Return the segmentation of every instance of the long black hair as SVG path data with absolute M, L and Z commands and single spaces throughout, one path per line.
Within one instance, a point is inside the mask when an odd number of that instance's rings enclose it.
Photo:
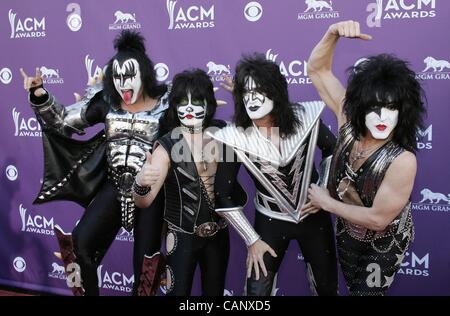
M 210 126 L 213 117 L 216 111 L 217 103 L 214 92 L 214 88 L 209 76 L 201 69 L 196 68 L 194 69 L 186 70 L 175 75 L 172 82 L 172 86 L 169 95 L 169 107 L 166 111 L 160 125 L 159 134 L 161 136 L 175 128 L 181 125 L 178 116 L 177 106 L 181 100 L 187 98 L 188 93 L 190 93 L 192 98 L 206 100 L 206 105 L 207 103 L 205 118 L 203 122 L 203 127 L 206 128 Z
M 233 95 L 235 106 L 234 123 L 238 126 L 246 128 L 252 125 L 252 121 L 248 115 L 246 109 L 243 99 L 246 88 L 246 80 L 249 76 L 253 78 L 259 91 L 264 94 L 274 102 L 274 108 L 270 114 L 273 122 L 273 126 L 279 127 L 280 135 L 289 136 L 295 133 L 296 128 L 300 123 L 292 108 L 292 104 L 290 103 L 286 79 L 281 73 L 278 65 L 272 61 L 267 60 L 263 54 L 257 53 L 244 56 L 238 63 L 235 70 Z
M 375 107 L 387 107 L 399 110 L 398 122 L 393 132 L 393 141 L 409 151 L 414 152 L 417 150 L 417 134 L 419 129 L 423 128 L 423 117 L 426 113 L 425 105 L 426 99 L 425 94 L 419 82 L 416 78 L 415 72 L 409 68 L 409 64 L 405 61 L 388 54 L 382 54 L 370 57 L 356 65 L 348 69 L 350 74 L 345 97 L 343 110 L 353 127 L 356 139 L 367 134 L 367 129 L 365 123 L 365 116 Z
M 132 31 L 124 30 L 114 39 L 114 47 L 118 52 L 109 60 L 105 71 L 104 86 L 104 94 L 111 104 L 115 106 L 120 106 L 122 100 L 114 85 L 112 70 L 112 65 L 114 60 L 123 61 L 132 58 L 136 59 L 139 65 L 140 69 L 144 95 L 146 95 L 152 98 L 158 98 L 166 92 L 167 88 L 165 85 L 161 85 L 157 83 L 156 76 L 153 63 L 147 55 L 144 43 L 145 39 L 140 33 Z

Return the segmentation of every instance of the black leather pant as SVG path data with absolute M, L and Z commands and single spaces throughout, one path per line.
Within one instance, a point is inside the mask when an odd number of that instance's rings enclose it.
M 251 278 L 247 278 L 247 295 L 252 296 L 267 296 L 271 295 L 273 286 L 274 278 L 279 268 L 289 244 L 291 240 L 296 240 L 300 247 L 307 267 L 307 272 L 310 284 L 313 294 L 328 296 L 336 296 L 338 291 L 337 262 L 333 227 L 330 214 L 323 211 L 308 216 L 304 221 L 297 224 L 270 218 L 257 211 L 255 218 L 255 228 L 262 240 L 266 242 L 277 254 L 276 258 L 272 257 L 268 252 L 264 256 L 264 263 L 268 272 L 267 278 L 260 272 L 260 277 L 257 281 L 253 270 Z
M 202 295 L 207 296 L 223 296 L 225 284 L 225 279 L 229 256 L 229 233 L 228 228 L 223 228 L 217 232 L 214 236 L 208 237 L 201 237 L 168 229 L 166 240 L 173 240 L 173 246 L 166 246 L 167 250 L 167 295 L 172 296 L 190 296 L 195 270 L 198 263 L 200 267 L 202 291 Z
M 401 233 L 394 236 L 388 236 L 380 238 L 372 242 L 364 242 L 356 239 L 349 235 L 345 230 L 340 220 L 337 220 L 337 231 L 340 232 L 336 238 L 340 264 L 346 283 L 348 289 L 351 296 L 383 296 L 390 287 L 394 279 L 395 275 L 401 267 L 401 260 L 409 246 L 413 235 L 412 226 L 405 234 Z
M 83 288 L 85 289 L 85 295 L 99 295 L 97 269 L 108 249 L 114 240 L 121 226 L 121 210 L 120 203 L 117 199 L 118 194 L 116 189 L 112 183 L 106 180 L 104 184 L 93 200 L 86 209 L 80 221 L 73 231 L 74 250 L 80 269 Z M 162 225 L 163 221 L 163 197 L 159 196 L 148 209 L 140 209 L 136 208 L 134 231 L 134 252 L 133 257 L 134 279 L 133 295 L 135 292 L 139 282 L 144 254 L 151 255 L 160 250 Z

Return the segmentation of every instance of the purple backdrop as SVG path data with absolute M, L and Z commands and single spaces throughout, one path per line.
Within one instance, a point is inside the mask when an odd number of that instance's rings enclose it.
M 450 97 L 450 46 L 447 33 L 450 26 L 450 2 L 443 0 L 353 0 L 313 1 L 308 5 L 304 0 L 260 1 L 179 0 L 123 1 L 41 1 L 22 0 L 0 2 L 0 43 L 3 48 L 0 63 L 0 89 L 3 115 L 0 120 L 0 182 L 0 284 L 70 295 L 61 270 L 61 263 L 52 253 L 58 249 L 52 226 L 58 224 L 66 231 L 72 231 L 83 210 L 74 203 L 56 202 L 40 206 L 31 205 L 41 183 L 43 161 L 40 128 L 28 103 L 19 71 L 20 66 L 32 74 L 35 67 L 42 67 L 47 88 L 66 104 L 73 102 L 73 91 L 81 92 L 90 76 L 94 76 L 113 53 L 112 40 L 121 29 L 133 29 L 141 31 L 147 39 L 148 52 L 155 64 L 160 82 L 170 80 L 174 74 L 188 67 L 199 67 L 207 71 L 217 86 L 227 72 L 233 73 L 234 65 L 243 53 L 258 51 L 275 60 L 288 79 L 291 99 L 297 101 L 316 100 L 318 96 L 307 77 L 306 62 L 311 50 L 330 24 L 341 20 L 354 19 L 361 23 L 363 31 L 374 36 L 373 41 L 343 40 L 339 45 L 335 60 L 335 72 L 341 80 L 346 80 L 345 69 L 364 56 L 388 51 L 408 60 L 423 82 L 429 105 L 426 127 L 418 141 L 422 149 L 418 155 L 419 169 L 412 197 L 417 238 L 408 253 L 391 291 L 395 295 L 450 295 L 450 223 L 449 146 L 448 101 Z M 133 237 L 121 230 L 100 268 L 102 295 L 129 295 L 132 287 L 131 250 Z M 296 244 L 292 243 L 280 269 L 276 295 L 309 295 L 302 256 Z M 225 295 L 241 295 L 243 291 L 246 247 L 233 231 L 231 251 Z M 217 97 L 230 103 L 218 110 L 218 117 L 229 119 L 233 109 L 230 95 L 220 90 Z M 328 109 L 323 118 L 335 130 L 335 122 Z M 347 294 L 341 274 L 340 294 Z M 248 184 L 249 177 L 242 171 L 241 180 Z M 248 185 L 250 196 L 254 193 L 252 185 Z M 199 294 L 197 281 L 193 294 Z M 248 213 L 253 219 L 252 208 L 248 207 Z

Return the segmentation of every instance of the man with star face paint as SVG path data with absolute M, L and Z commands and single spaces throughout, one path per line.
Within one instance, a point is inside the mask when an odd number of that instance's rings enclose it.
M 340 37 L 370 40 L 371 36 L 361 33 L 359 22 L 347 21 L 331 25 L 321 40 L 312 51 L 308 64 L 308 73 L 319 94 L 328 106 L 336 114 L 339 130 L 339 136 L 331 167 L 328 190 L 312 185 L 309 191 L 310 204 L 305 207 L 319 207 L 337 216 L 336 235 L 339 258 L 345 279 L 350 295 L 384 295 L 391 285 L 413 237 L 413 224 L 411 216 L 410 195 L 413 188 L 416 171 L 416 133 L 422 126 L 422 117 L 425 113 L 423 92 L 414 72 L 408 68 L 407 63 L 390 55 L 383 54 L 364 59 L 351 68 L 346 90 L 332 72 L 333 53 Z
M 157 84 L 153 64 L 145 52 L 144 39 L 139 33 L 124 31 L 115 39 L 114 46 L 117 52 L 108 62 L 103 82 L 89 87 L 85 96 L 75 104 L 66 107 L 57 102 L 54 96 L 43 88 L 42 79 L 38 71 L 33 79 L 23 72 L 25 87 L 30 92 L 29 99 L 44 130 L 45 170 L 44 182 L 36 202 L 41 203 L 53 200 L 72 200 L 87 208 L 71 234 L 66 234 L 57 226 L 55 230 L 61 249 L 61 256 L 66 269 L 76 263 L 76 273 L 82 279 L 72 288 L 75 295 L 99 295 L 97 269 L 105 254 L 121 228 L 134 234 L 134 253 L 133 257 L 134 277 L 133 295 L 154 294 L 156 290 L 152 268 L 161 266 L 158 255 L 150 257 L 159 251 L 162 231 L 163 196 L 158 196 L 150 208 L 137 208 L 133 201 L 132 190 L 142 194 L 147 189 L 134 180 L 149 155 L 158 134 L 159 120 L 167 108 L 167 86 Z M 70 138 L 73 133 L 84 134 L 84 129 L 99 123 L 105 124 L 104 130 L 88 141 L 78 141 Z M 157 169 L 153 175 L 158 176 Z
M 310 215 L 299 211 L 307 202 L 306 195 L 309 184 L 320 182 L 319 175 L 314 166 L 314 157 L 316 145 L 320 148 L 325 161 L 330 161 L 336 138 L 320 120 L 320 115 L 325 106 L 321 101 L 291 103 L 289 99 L 287 83 L 278 65 L 259 54 L 243 57 L 237 64 L 232 87 L 227 87 L 232 91 L 235 104 L 234 123 L 210 135 L 216 140 L 228 146 L 243 164 L 251 176 L 256 187 L 256 195 L 253 203 L 256 211 L 254 228 L 249 222 L 241 209 L 228 198 L 236 180 L 236 175 L 239 169 L 239 164 L 216 184 L 216 211 L 232 225 L 244 240 L 248 248 L 246 294 L 254 296 L 270 296 L 276 286 L 276 276 L 290 241 L 295 240 L 300 246 L 306 265 L 307 275 L 313 295 L 337 295 L 337 267 L 333 228 L 330 215 L 322 211 Z
M 164 188 L 166 202 L 165 205 L 164 218 L 167 224 L 166 245 L 167 258 L 166 275 L 166 294 L 172 296 L 190 296 L 195 269 L 199 264 L 201 275 L 202 295 L 211 296 L 222 296 L 224 291 L 225 278 L 229 255 L 229 239 L 227 224 L 215 211 L 216 205 L 215 188 L 223 183 L 223 179 L 230 174 L 229 170 L 236 163 L 226 164 L 220 163 L 220 145 L 205 134 L 205 129 L 219 129 L 225 126 L 225 122 L 213 119 L 217 104 L 211 80 L 203 70 L 195 69 L 179 73 L 174 77 L 169 98 L 169 107 L 162 122 L 162 130 L 169 131 L 156 142 L 151 161 L 148 160 L 137 176 L 137 182 L 152 189 L 145 196 L 135 195 L 136 206 L 147 207 L 153 203 L 159 191 Z M 229 199 L 241 207 L 245 204 L 246 196 L 242 188 L 238 184 L 231 188 Z M 152 177 L 152 170 L 160 170 L 160 177 Z

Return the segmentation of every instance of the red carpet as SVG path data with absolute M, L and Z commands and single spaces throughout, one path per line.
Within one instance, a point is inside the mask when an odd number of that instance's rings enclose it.
M 23 293 L 10 291 L 0 290 L 0 296 L 32 296 L 31 294 L 27 294 Z

